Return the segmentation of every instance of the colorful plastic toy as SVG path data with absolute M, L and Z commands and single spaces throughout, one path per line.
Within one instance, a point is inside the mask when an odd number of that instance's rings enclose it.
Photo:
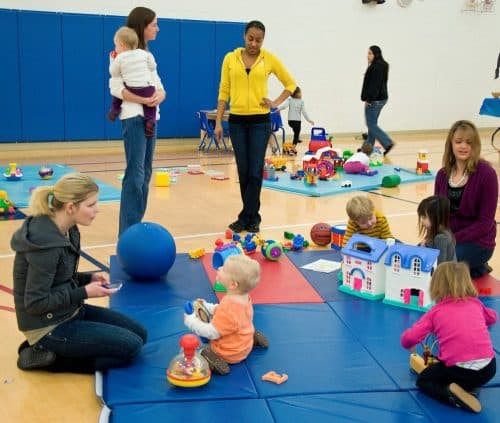
M 9 165 L 6 169 L 4 173 L 4 177 L 9 181 L 18 181 L 22 179 L 23 175 L 22 169 L 18 167 L 16 163 L 9 163 Z
M 268 381 L 277 384 L 281 384 L 287 381 L 288 379 L 288 375 L 283 373 L 281 375 L 274 371 L 271 371 L 267 373 L 263 375 L 262 374 L 261 380 L 266 381 Z
M 54 171 L 53 169 L 47 166 L 43 165 L 44 166 L 41 166 L 38 172 L 40 178 L 44 180 L 49 180 L 53 177 Z
M 176 355 L 171 361 L 166 372 L 167 379 L 173 385 L 181 387 L 198 387 L 207 384 L 212 376 L 207 362 L 196 350 L 200 345 L 200 341 L 197 336 L 190 334 L 186 334 L 180 338 L 180 344 L 183 350 L 180 354 Z
M 267 240 L 262 244 L 261 251 L 262 253 L 265 258 L 271 261 L 276 261 L 280 259 L 282 257 L 283 253 L 283 249 L 280 243 L 276 242 L 272 240 Z
M 191 259 L 196 259 L 202 257 L 205 253 L 205 249 L 203 248 L 197 248 L 199 249 L 190 250 L 188 253 L 188 254 Z
M 327 139 L 326 129 L 319 127 L 313 127 L 311 130 L 311 139 L 308 148 L 310 153 L 314 154 L 320 149 L 324 147 L 332 147 L 331 141 Z
M 184 309 L 185 313 L 189 315 L 194 313 L 197 318 L 201 321 L 205 323 L 209 323 L 211 319 L 212 315 L 208 310 L 203 303 L 203 301 L 198 299 L 193 302 L 189 301 L 184 304 Z M 201 337 L 201 341 L 204 343 L 208 343 L 209 341 L 207 338 Z
M 15 209 L 14 204 L 8 197 L 6 191 L 1 190 L 0 193 L 0 214 L 13 214 L 15 213 Z
M 418 155 L 416 167 L 416 174 L 420 175 L 422 174 L 426 174 L 430 173 L 429 167 L 429 163 L 427 159 L 427 154 L 428 154 L 427 150 L 422 149 L 418 151 Z

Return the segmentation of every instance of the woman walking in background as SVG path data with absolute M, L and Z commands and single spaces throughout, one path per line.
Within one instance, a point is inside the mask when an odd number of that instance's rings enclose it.
M 390 137 L 378 125 L 378 119 L 382 109 L 388 101 L 388 92 L 387 88 L 389 65 L 383 58 L 380 47 L 373 45 L 368 49 L 368 66 L 364 78 L 361 96 L 361 100 L 365 102 L 365 115 L 368 131 L 366 141 L 373 145 L 377 139 L 382 145 L 384 149 L 384 156 L 388 154 L 395 144 Z

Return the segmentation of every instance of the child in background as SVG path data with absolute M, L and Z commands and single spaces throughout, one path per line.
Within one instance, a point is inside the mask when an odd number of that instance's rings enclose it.
M 302 99 L 302 93 L 300 87 L 297 86 L 291 97 L 286 100 L 282 105 L 278 107 L 278 112 L 287 108 L 288 106 L 288 125 L 292 128 L 294 135 L 293 140 L 294 152 L 297 153 L 295 148 L 298 143 L 303 142 L 298 138 L 300 138 L 301 126 L 301 116 L 303 115 L 308 122 L 312 125 L 314 125 L 314 123 L 309 117 L 305 109 L 305 105 Z
M 217 281 L 227 289 L 227 294 L 219 304 L 206 303 L 203 299 L 203 304 L 212 316 L 211 322 L 206 323 L 196 318 L 195 314 L 184 315 L 185 325 L 197 335 L 210 339 L 210 345 L 201 351 L 201 355 L 206 358 L 212 371 L 222 375 L 227 375 L 230 371 L 228 363 L 238 363 L 247 358 L 254 347 L 268 348 L 268 342 L 265 336 L 253 328 L 253 307 L 249 292 L 258 284 L 260 276 L 260 267 L 258 262 L 245 255 L 230 255 L 217 272 Z
M 370 174 L 370 169 L 369 165 L 370 161 L 370 156 L 373 151 L 373 145 L 367 142 L 364 142 L 361 147 L 359 151 L 351 156 L 344 164 L 343 168 L 345 173 L 350 174 Z
M 145 50 L 137 48 L 139 42 L 137 34 L 134 29 L 126 27 L 121 27 L 116 32 L 114 38 L 115 50 L 110 55 L 110 63 L 109 70 L 111 77 L 110 81 L 115 78 L 119 78 L 123 80 L 126 87 L 130 92 L 146 99 L 150 97 L 154 94 L 155 90 L 152 80 L 152 76 L 155 71 L 157 66 L 153 55 Z M 153 137 L 156 124 L 156 107 L 149 107 L 146 101 L 143 106 L 145 125 L 145 133 L 146 137 Z M 109 120 L 113 121 L 120 115 L 122 100 L 113 96 L 112 103 L 108 116 Z
M 437 267 L 431 279 L 430 296 L 437 303 L 410 328 L 403 332 L 400 344 L 405 348 L 412 350 L 430 333 L 436 334 L 439 344 L 438 362 L 422 368 L 414 368 L 418 375 L 416 384 L 425 394 L 442 402 L 476 412 L 481 411 L 481 405 L 477 398 L 469 392 L 487 383 L 496 374 L 496 359 L 487 327 L 497 322 L 497 313 L 483 304 L 477 297 L 477 292 L 472 283 L 466 263 L 444 262 Z
M 355 196 L 348 201 L 346 205 L 346 211 L 349 218 L 343 241 L 343 246 L 345 246 L 350 238 L 354 233 L 358 233 L 372 237 L 381 239 L 394 238 L 390 230 L 388 222 L 385 216 L 375 209 L 373 202 L 368 198 L 364 196 Z
M 423 236 L 423 240 L 418 245 L 441 250 L 438 259 L 438 264 L 447 261 L 456 261 L 455 246 L 455 241 L 451 231 L 449 222 L 450 218 L 450 203 L 447 197 L 440 196 L 430 196 L 421 201 L 417 210 L 419 221 L 419 235 Z

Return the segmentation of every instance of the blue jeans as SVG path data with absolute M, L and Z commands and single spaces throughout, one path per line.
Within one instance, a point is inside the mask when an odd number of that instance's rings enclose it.
M 259 123 L 239 123 L 229 122 L 229 126 L 230 136 L 235 155 L 239 180 L 241 197 L 244 206 L 238 216 L 238 221 L 244 226 L 261 223 L 261 217 L 259 213 L 260 207 L 260 195 L 262 186 L 264 162 L 265 154 L 271 132 L 271 121 Z
M 52 367 L 46 370 L 61 371 L 73 371 L 79 373 L 92 373 L 98 370 L 104 370 L 110 368 L 123 366 L 127 364 L 138 355 L 142 347 L 147 342 L 147 332 L 145 328 L 133 319 L 119 312 L 102 307 L 85 304 L 74 318 L 59 325 L 48 334 L 43 337 L 38 343 L 46 349 L 55 353 L 57 358 Z
M 149 190 L 149 185 L 152 174 L 152 166 L 156 140 L 156 134 L 152 137 L 146 138 L 145 133 L 145 128 L 144 117 L 140 116 L 121 120 L 126 162 L 126 167 L 122 185 L 120 208 L 119 235 L 121 235 L 126 229 L 134 224 L 141 222 L 146 210 Z
M 494 249 L 487 249 L 473 243 L 456 243 L 456 251 L 457 261 L 463 261 L 468 263 L 470 269 L 471 277 L 475 278 L 483 275 L 487 273 L 486 264 L 493 254 Z
M 382 109 L 388 101 L 386 100 L 380 101 L 374 101 L 369 104 L 365 105 L 365 113 L 366 123 L 368 128 L 368 132 L 366 141 L 372 145 L 374 145 L 376 138 L 381 143 L 384 149 L 388 149 L 387 148 L 394 143 L 389 136 L 378 126 L 378 119 Z

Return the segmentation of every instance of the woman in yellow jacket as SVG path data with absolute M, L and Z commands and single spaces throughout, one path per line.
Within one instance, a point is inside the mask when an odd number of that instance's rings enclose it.
M 236 159 L 243 208 L 239 214 L 238 219 L 229 225 L 230 230 L 238 233 L 245 230 L 254 233 L 259 232 L 261 217 L 259 213 L 264 161 L 267 145 L 271 132 L 270 109 L 276 107 L 291 95 L 296 87 L 296 83 L 278 58 L 269 52 L 261 48 L 265 37 L 265 27 L 260 21 L 251 21 L 246 26 L 244 35 L 245 47 L 236 49 L 226 54 L 222 65 L 221 78 L 219 90 L 215 131 L 215 135 L 219 140 L 222 135 L 222 117 L 229 101 L 229 132 Z M 268 99 L 268 78 L 272 72 L 285 87 L 275 100 Z

